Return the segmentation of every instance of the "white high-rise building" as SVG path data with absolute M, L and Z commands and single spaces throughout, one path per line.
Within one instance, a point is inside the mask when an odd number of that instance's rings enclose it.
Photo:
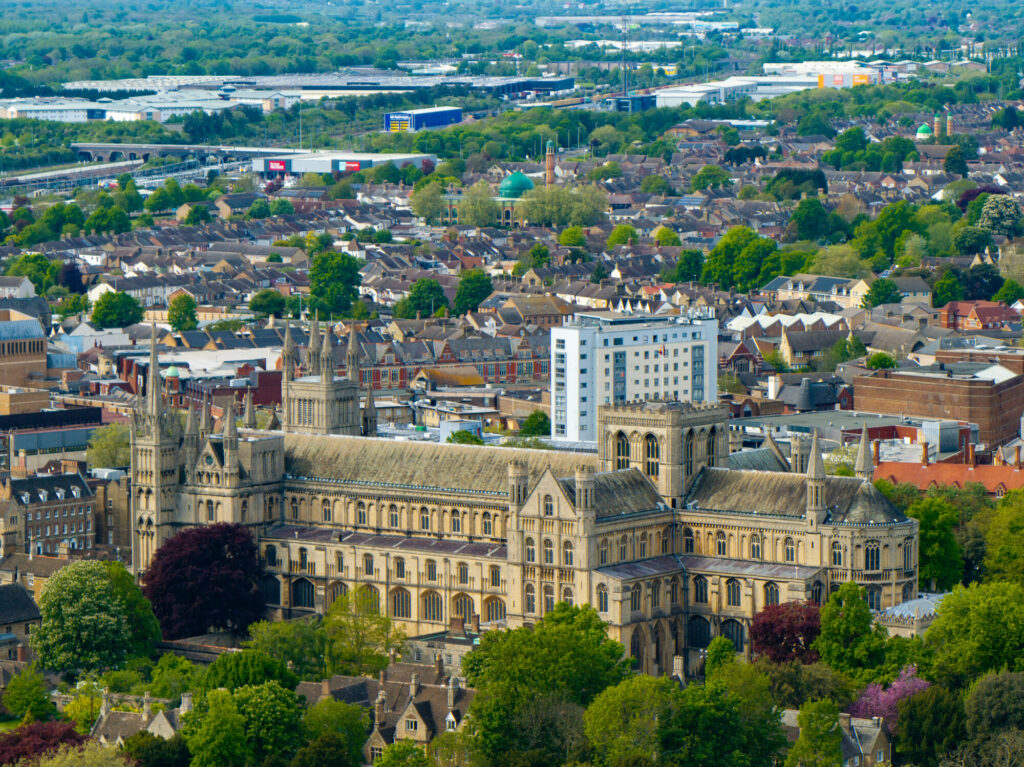
M 576 441 L 593 441 L 597 439 L 597 407 L 601 404 L 660 399 L 693 402 L 714 402 L 717 397 L 717 320 L 706 315 L 662 316 L 642 316 L 603 311 L 577 314 L 563 325 L 551 329 L 551 368 L 552 437 L 557 440 Z

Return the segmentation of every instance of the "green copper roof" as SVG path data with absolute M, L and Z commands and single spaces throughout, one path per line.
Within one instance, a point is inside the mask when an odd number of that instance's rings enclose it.
M 501 181 L 499 188 L 499 196 L 507 198 L 518 198 L 534 188 L 534 182 L 521 172 L 518 171 L 511 174 Z

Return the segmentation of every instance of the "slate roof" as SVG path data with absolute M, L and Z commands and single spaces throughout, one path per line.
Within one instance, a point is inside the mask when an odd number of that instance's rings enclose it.
M 28 591 L 19 583 L 11 583 L 0 586 L 0 622 L 7 623 L 19 623 L 29 621 L 36 621 L 40 619 L 40 612 Z
M 807 500 L 807 477 L 801 474 L 764 471 L 734 470 L 712 467 L 703 468 L 692 485 L 685 501 L 704 511 L 763 515 L 801 518 L 805 516 Z M 834 524 L 883 524 L 904 522 L 908 519 L 881 493 L 871 484 L 855 477 L 828 476 L 825 480 L 825 501 L 829 511 L 828 522 Z
M 588 464 L 596 469 L 597 456 L 566 453 L 556 451 L 414 442 L 397 442 L 385 439 L 297 434 L 285 434 L 285 471 L 291 475 L 346 483 L 375 485 L 381 487 L 394 486 L 506 495 L 508 488 L 508 463 L 515 458 L 526 463 L 531 487 L 536 484 L 544 470 L 550 467 L 555 476 L 572 476 L 577 464 Z
M 654 511 L 664 507 L 664 502 L 653 486 L 636 467 L 623 470 L 595 473 L 594 478 L 594 496 L 595 514 L 598 519 L 609 519 L 615 517 Z M 558 482 L 562 490 L 573 505 L 576 503 L 574 478 L 560 478 Z

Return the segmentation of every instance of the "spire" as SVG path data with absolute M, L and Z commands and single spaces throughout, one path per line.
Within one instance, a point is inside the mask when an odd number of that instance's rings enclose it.
M 255 412 L 253 404 L 252 393 L 251 389 L 247 389 L 244 401 L 244 411 L 243 424 L 246 429 L 256 429 L 256 421 Z
M 320 372 L 322 383 L 332 383 L 334 376 L 334 337 L 330 323 L 325 323 L 323 338 L 322 349 L 320 359 Z
M 185 433 L 186 437 L 197 436 L 198 432 L 194 406 L 190 400 L 187 411 L 185 429 Z
M 825 475 L 824 466 L 820 451 L 817 429 L 813 433 L 810 453 L 808 457 L 807 474 L 808 479 L 824 479 Z
M 200 437 L 202 439 L 209 435 L 212 431 L 211 416 L 209 406 L 208 394 L 204 393 L 202 401 L 200 417 L 200 423 L 199 427 Z
M 315 313 L 314 318 L 309 333 L 309 339 L 307 347 L 306 362 L 305 368 L 307 375 L 319 369 L 322 344 L 319 332 L 319 328 L 318 313 Z
M 873 474 L 873 464 L 870 451 L 870 441 L 866 424 L 863 425 L 862 433 L 855 464 L 855 475 L 860 478 L 866 481 L 871 481 Z
M 156 418 L 160 416 L 162 408 L 162 397 L 156 337 L 156 325 L 154 320 L 151 324 L 151 335 L 149 369 L 147 380 L 147 411 L 150 416 Z
M 226 406 L 224 416 L 223 431 L 222 431 L 225 447 L 229 447 L 229 442 L 236 444 L 238 439 L 237 426 L 235 420 L 235 410 L 233 401 Z
M 827 509 L 825 499 L 826 476 L 820 450 L 817 429 L 813 434 L 806 475 L 806 519 L 812 529 L 826 520 L 827 516 Z
M 346 373 L 348 380 L 358 384 L 360 382 L 359 363 L 359 344 L 355 325 L 353 322 L 350 326 L 350 330 L 348 348 L 346 354 Z
M 282 350 L 282 360 L 283 376 L 289 380 L 294 373 L 295 351 L 294 341 L 291 334 L 291 326 L 289 321 L 285 326 L 285 332 Z

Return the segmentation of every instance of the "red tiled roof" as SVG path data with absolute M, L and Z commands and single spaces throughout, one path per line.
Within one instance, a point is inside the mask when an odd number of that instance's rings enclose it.
M 930 463 L 926 465 L 920 463 L 880 462 L 874 469 L 874 479 L 885 479 L 893 483 L 909 483 L 923 490 L 933 485 L 955 485 L 962 488 L 968 483 L 981 483 L 991 495 L 1011 490 L 1024 488 L 1024 469 L 1018 469 L 1011 465 L 971 465 L 960 463 Z

